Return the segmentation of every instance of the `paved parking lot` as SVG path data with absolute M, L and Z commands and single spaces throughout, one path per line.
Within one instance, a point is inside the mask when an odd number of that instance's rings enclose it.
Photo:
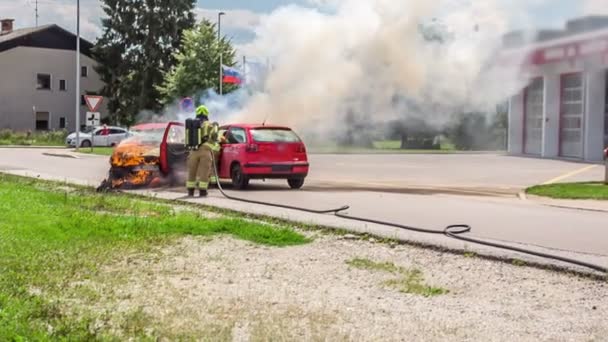
M 419 155 L 314 155 L 310 157 L 312 166 L 309 184 L 333 184 L 346 183 L 382 187 L 393 186 L 397 188 L 408 188 L 467 189 L 494 192 L 516 193 L 532 185 L 551 182 L 603 180 L 603 165 L 591 164 L 559 160 L 551 160 L 492 154 L 479 154 Z

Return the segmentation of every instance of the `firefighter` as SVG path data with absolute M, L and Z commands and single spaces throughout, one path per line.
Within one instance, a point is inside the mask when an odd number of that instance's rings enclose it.
M 198 128 L 198 141 L 189 143 L 191 147 L 187 162 L 188 174 L 186 185 L 188 192 L 188 196 L 194 196 L 195 189 L 198 187 L 201 197 L 207 196 L 207 192 L 209 185 L 209 179 L 210 175 L 209 170 L 212 170 L 212 154 L 214 150 L 217 139 L 217 124 L 211 124 L 209 121 L 209 110 L 203 105 L 196 108 L 196 118 L 200 123 L 200 128 Z

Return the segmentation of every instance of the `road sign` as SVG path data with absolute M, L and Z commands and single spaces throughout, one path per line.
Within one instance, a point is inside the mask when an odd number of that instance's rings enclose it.
M 183 98 L 180 102 L 180 107 L 182 111 L 187 112 L 194 112 L 194 102 L 191 98 L 187 97 L 185 98 Z
M 97 112 L 102 102 L 103 98 L 102 96 L 86 95 L 84 95 L 87 106 L 91 112 Z
M 101 116 L 99 112 L 87 112 L 86 115 L 86 126 L 99 126 L 100 124 L 100 118 Z

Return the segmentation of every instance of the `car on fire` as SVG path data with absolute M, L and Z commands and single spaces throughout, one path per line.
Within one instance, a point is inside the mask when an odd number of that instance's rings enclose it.
M 184 124 L 179 122 L 168 122 L 164 123 L 147 123 L 134 126 L 130 129 L 130 137 L 122 141 L 114 150 L 110 158 L 110 170 L 107 187 L 115 188 L 132 188 L 163 183 L 175 183 L 184 172 L 187 153 L 185 147 L 185 133 Z
M 225 138 L 218 163 L 218 173 L 221 179 L 230 179 L 235 189 L 246 189 L 251 179 L 286 179 L 291 188 L 298 189 L 302 187 L 308 174 L 309 166 L 305 145 L 296 133 L 288 127 L 246 124 L 233 124 L 220 127 L 220 134 Z M 185 180 L 187 153 L 185 145 L 185 124 L 178 122 L 167 123 L 144 123 L 131 128 L 131 136 L 116 147 L 110 159 L 111 166 L 108 180 L 106 184 L 112 188 L 134 188 L 142 186 L 169 184 L 174 185 L 181 184 Z

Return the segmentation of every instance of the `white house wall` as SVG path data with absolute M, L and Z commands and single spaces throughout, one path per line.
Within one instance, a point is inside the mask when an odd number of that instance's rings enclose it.
M 75 130 L 75 97 L 76 55 L 75 51 L 54 49 L 23 47 L 17 47 L 0 53 L 0 128 L 10 128 L 16 130 L 33 130 L 35 126 L 35 112 L 49 112 L 51 122 L 49 123 L 50 129 L 58 129 L 60 117 L 65 117 L 68 130 Z M 81 94 L 86 94 L 86 91 L 99 92 L 104 85 L 93 68 L 97 63 L 87 56 L 81 54 L 81 66 L 88 66 L 88 77 L 81 77 Z M 38 73 L 51 74 L 51 90 L 36 90 Z M 87 109 L 86 106 L 79 106 L 81 123 L 83 123 Z M 59 91 L 59 82 L 62 79 L 67 81 L 67 91 Z M 101 106 L 102 117 L 107 113 L 105 106 Z

